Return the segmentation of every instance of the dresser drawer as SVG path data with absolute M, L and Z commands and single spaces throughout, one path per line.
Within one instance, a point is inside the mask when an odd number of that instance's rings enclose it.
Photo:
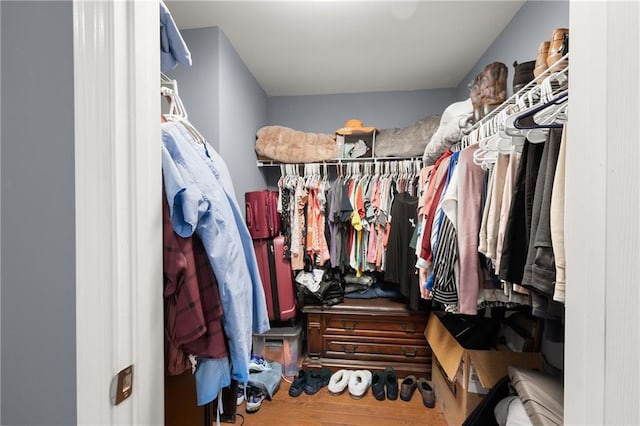
M 313 306 L 305 306 L 302 312 L 307 315 L 307 353 L 303 361 L 303 367 L 314 369 L 327 367 L 333 370 L 342 369 L 358 369 L 381 370 L 391 366 L 401 378 L 411 374 L 430 378 L 431 362 L 431 350 L 424 336 L 424 331 L 428 319 L 426 313 L 410 311 L 404 303 L 383 299 L 345 299 L 344 303 L 329 307 Z
M 423 332 L 426 325 L 426 319 L 422 318 L 396 318 L 382 317 L 378 318 L 372 317 L 366 317 L 348 316 L 329 316 L 325 318 L 325 324 L 324 333 L 329 334 L 360 335 L 375 336 L 379 335 L 400 337 L 399 338 L 423 337 Z
M 323 344 L 325 351 L 324 356 L 330 358 L 386 360 L 391 361 L 418 362 L 430 362 L 431 358 L 431 349 L 427 346 L 426 342 L 414 341 L 409 341 L 399 342 L 393 339 L 370 339 L 364 340 L 356 338 L 345 338 L 338 336 L 325 336 Z

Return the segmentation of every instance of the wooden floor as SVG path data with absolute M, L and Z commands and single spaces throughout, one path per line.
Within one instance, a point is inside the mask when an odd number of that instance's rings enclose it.
M 251 426 L 291 425 L 300 426 L 336 426 L 340 425 L 359 426 L 384 425 L 388 426 L 413 425 L 428 425 L 432 426 L 447 425 L 444 417 L 437 407 L 432 409 L 427 408 L 423 405 L 420 393 L 416 390 L 411 401 L 407 402 L 398 399 L 394 401 L 387 400 L 381 401 L 376 400 L 369 390 L 363 398 L 356 400 L 351 398 L 348 391 L 341 395 L 335 396 L 330 395 L 325 387 L 316 394 L 312 395 L 303 394 L 296 398 L 288 396 L 289 383 L 282 380 L 280 387 L 272 400 L 265 400 L 258 412 L 250 414 L 246 413 L 245 404 L 238 406 L 238 413 L 244 417 L 244 426 Z M 243 420 L 238 415 L 235 425 L 242 425 Z

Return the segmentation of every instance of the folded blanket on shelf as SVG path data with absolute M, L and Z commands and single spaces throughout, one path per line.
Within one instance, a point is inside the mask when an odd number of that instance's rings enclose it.
M 375 157 L 401 157 L 408 158 L 421 156 L 425 148 L 436 131 L 440 123 L 440 117 L 436 115 L 430 115 L 406 127 L 400 128 L 388 128 L 379 130 L 376 135 L 375 148 Z
M 256 135 L 256 145 L 255 149 L 259 158 L 272 160 L 287 163 L 303 163 L 327 161 L 338 159 L 335 140 L 331 135 L 298 131 L 290 128 L 275 125 L 273 126 L 265 126 L 259 129 Z

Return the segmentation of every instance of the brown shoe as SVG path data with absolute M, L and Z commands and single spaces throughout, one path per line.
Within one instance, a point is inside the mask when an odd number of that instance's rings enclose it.
M 477 75 L 470 87 L 470 96 L 473 107 L 474 115 L 474 122 L 477 122 L 484 117 L 497 106 L 501 104 L 506 100 L 507 94 L 507 90 L 506 86 L 508 70 L 505 64 L 498 62 L 494 62 L 487 65 L 480 74 Z
M 556 72 L 566 68 L 567 64 L 566 60 L 552 67 L 568 50 L 568 42 L 569 30 L 566 28 L 558 28 L 553 31 L 546 61 L 551 72 Z
M 423 404 L 428 408 L 434 408 L 435 404 L 435 395 L 433 390 L 425 378 L 422 377 L 417 380 L 417 388 L 420 392 L 423 400 Z
M 536 78 L 541 74 L 547 69 L 547 59 L 550 45 L 550 41 L 543 41 L 539 46 L 536 59 L 535 67 L 533 73 Z M 540 81 L 537 82 L 540 83 Z
M 506 100 L 507 96 L 507 84 L 508 68 L 504 63 L 498 62 L 494 62 L 487 65 L 481 74 L 480 87 L 481 94 L 480 99 L 482 106 L 482 115 L 485 116 L 492 110 Z
M 406 401 L 410 401 L 414 393 L 417 388 L 417 380 L 414 375 L 410 375 L 405 378 L 402 382 L 400 388 L 400 396 L 401 400 Z
M 483 118 L 482 111 L 481 97 L 480 84 L 481 75 L 478 75 L 470 85 L 470 97 L 473 109 L 473 121 L 474 123 L 479 121 Z

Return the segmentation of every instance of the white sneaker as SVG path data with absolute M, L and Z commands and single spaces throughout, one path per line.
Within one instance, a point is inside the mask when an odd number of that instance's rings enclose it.
M 258 355 L 252 355 L 248 366 L 250 372 L 261 372 L 267 370 L 271 370 L 272 368 L 270 364 L 262 357 Z
M 257 412 L 260 408 L 263 401 L 264 401 L 265 397 L 264 393 L 259 389 L 254 387 L 250 387 L 248 393 L 246 397 L 245 411 L 248 413 L 253 413 Z
M 244 402 L 245 398 L 245 388 L 242 386 L 238 386 L 237 397 L 236 403 L 238 406 L 242 404 Z
M 372 373 L 367 370 L 355 370 L 351 375 L 348 386 L 351 397 L 355 399 L 359 399 L 363 397 L 366 393 L 371 384 L 372 377 Z
M 330 381 L 328 385 L 328 390 L 331 395 L 339 395 L 343 393 L 346 389 L 349 383 L 349 380 L 353 372 L 349 370 L 342 369 L 338 371 L 331 376 Z

